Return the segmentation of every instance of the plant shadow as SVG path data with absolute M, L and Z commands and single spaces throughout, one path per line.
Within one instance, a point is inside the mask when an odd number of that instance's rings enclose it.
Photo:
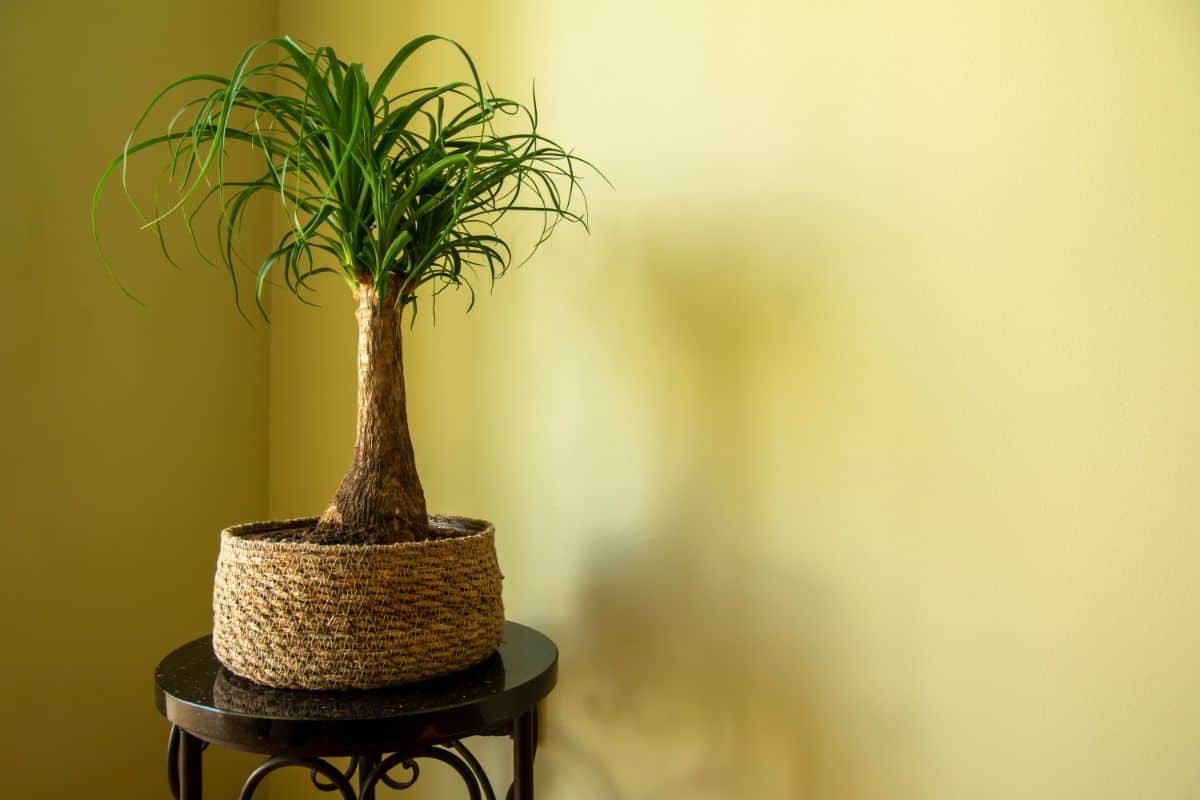
M 805 379 L 811 363 L 829 352 L 819 340 L 837 335 L 837 325 L 821 313 L 820 250 L 814 246 L 787 256 L 739 251 L 721 242 L 751 242 L 752 231 L 725 231 L 724 237 L 700 235 L 689 243 L 644 241 L 624 250 L 643 254 L 626 277 L 607 275 L 596 291 L 619 293 L 626 324 L 659 352 L 642 381 L 657 422 L 643 448 L 655 453 L 652 498 L 626 528 L 588 531 L 577 604 L 566 623 L 551 629 L 562 650 L 560 687 L 546 704 L 544 748 L 539 767 L 548 795 L 579 798 L 831 798 L 906 797 L 917 789 L 916 759 L 902 747 L 884 757 L 863 751 L 863 726 L 895 726 L 879 708 L 856 697 L 852 678 L 843 673 L 845 647 L 840 627 L 854 611 L 804 549 L 835 532 L 822 529 L 821 516 L 799 508 L 794 496 L 780 503 L 781 493 L 803 494 L 807 464 L 788 448 L 806 440 L 804 433 L 782 431 L 809 407 L 833 401 L 827 387 Z M 729 279 L 746 273 L 755 258 L 759 285 Z

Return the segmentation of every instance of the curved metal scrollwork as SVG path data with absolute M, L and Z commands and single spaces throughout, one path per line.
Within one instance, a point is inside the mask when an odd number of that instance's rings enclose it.
M 399 780 L 391 777 L 386 771 L 380 775 L 379 780 L 391 788 L 400 790 L 408 788 L 415 784 L 419 777 L 420 771 L 419 765 L 414 761 L 406 758 L 401 760 L 398 765 L 410 771 L 410 778 Z
M 271 756 L 256 768 L 246 780 L 239 795 L 239 800 L 251 800 L 263 780 L 271 773 L 286 767 L 301 767 L 309 770 L 312 783 L 319 790 L 325 792 L 339 792 L 343 800 L 359 800 L 363 797 L 372 797 L 375 789 L 381 784 L 396 789 L 407 789 L 415 784 L 421 772 L 417 759 L 428 759 L 442 762 L 455 770 L 467 788 L 469 800 L 496 800 L 496 794 L 484 769 L 472 752 L 459 740 L 444 745 L 430 746 L 414 751 L 397 752 L 381 760 L 376 756 L 353 756 L 345 770 L 339 769 L 327 760 L 313 757 Z M 168 744 L 168 776 L 175 799 L 179 798 L 178 752 L 180 745 L 180 732 L 173 729 Z M 406 770 L 408 775 L 394 778 L 390 773 L 398 768 Z M 360 786 L 357 792 L 350 780 L 358 773 Z
M 478 760 L 470 750 L 460 741 L 451 742 L 451 747 L 458 753 L 469 766 L 483 790 L 485 800 L 496 800 L 495 792 L 486 773 Z
M 338 784 L 331 782 L 323 782 L 320 778 L 320 773 L 314 768 L 310 774 L 310 779 L 312 783 L 319 791 L 326 792 L 334 791 L 338 789 Z M 348 783 L 352 779 L 359 767 L 360 761 L 358 756 L 352 756 L 346 769 L 342 774 Z
M 442 762 L 453 768 L 463 781 L 468 790 L 470 800 L 482 800 L 478 775 L 470 764 L 460 756 L 449 750 L 437 747 L 428 747 L 414 752 L 395 753 L 384 759 L 364 778 L 361 789 L 362 795 L 366 796 L 381 782 L 399 788 L 406 788 L 414 783 L 419 771 L 414 759 L 425 758 Z M 412 771 L 412 777 L 405 781 L 399 781 L 394 784 L 383 780 L 393 768 L 401 765 Z
M 340 791 L 343 800 L 358 800 L 358 796 L 345 774 L 327 761 L 317 758 L 297 758 L 285 756 L 272 756 L 255 769 L 247 779 L 239 795 L 239 800 L 250 800 L 264 778 L 271 773 L 282 768 L 295 766 L 311 769 L 314 784 L 323 791 Z M 317 779 L 317 775 L 327 778 L 332 788 L 323 789 Z

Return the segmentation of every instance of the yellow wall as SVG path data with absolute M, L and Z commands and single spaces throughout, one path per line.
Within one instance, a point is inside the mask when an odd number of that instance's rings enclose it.
M 0 787 L 7 798 L 149 798 L 166 796 L 163 755 L 168 729 L 152 705 L 152 669 L 168 649 L 210 629 L 210 594 L 218 531 L 224 524 L 262 517 L 266 510 L 267 339 L 263 325 L 251 329 L 234 313 L 226 276 L 189 257 L 179 273 L 167 266 L 116 190 L 106 201 L 102 217 L 109 254 L 148 307 L 139 308 L 115 290 L 95 257 L 88 231 L 88 206 L 95 181 L 150 95 L 168 79 L 190 72 L 231 69 L 244 45 L 275 30 L 275 3 L 226 0 L 193 4 L 141 1 L 120 3 L 0 2 L 0 71 L 5 77 L 5 121 L 0 127 L 0 232 L 4 301 L 0 321 L 0 493 L 6 518 L 0 544 L 0 703 Z M 230 797 L 252 759 L 214 752 L 208 776 L 214 797 Z M 267 244 L 265 220 L 247 235 L 252 247 Z
M 543 798 L 793 798 L 909 800 L 1194 798 L 1200 791 L 1200 628 L 1194 623 L 1200 464 L 1200 272 L 1200 13 L 1186 3 L 611 3 L 281 2 L 183 4 L 136 2 L 110 8 L 0 5 L 0 62 L 9 92 L 0 228 L 6 246 L 0 487 L 9 519 L 3 543 L 3 785 L 20 797 L 158 796 L 164 729 L 150 703 L 149 671 L 167 646 L 206 630 L 216 529 L 232 521 L 318 512 L 348 462 L 353 420 L 353 326 L 342 288 L 333 282 L 319 311 L 279 299 L 270 338 L 236 318 L 224 278 L 190 259 L 181 273 L 166 268 L 114 193 L 103 215 L 110 249 L 149 308 L 130 306 L 99 271 L 87 240 L 85 206 L 95 175 L 147 95 L 169 75 L 228 67 L 243 45 L 276 29 L 332 45 L 375 68 L 408 37 L 433 29 L 462 39 L 498 90 L 523 96 L 535 76 L 546 130 L 603 165 L 618 191 L 593 188 L 594 235 L 567 230 L 464 318 L 450 301 L 407 336 L 411 420 L 431 508 L 496 520 L 510 616 L 547 629 L 562 645 L 561 683 L 549 707 L 539 773 Z M 227 796 L 248 758 L 213 755 L 212 796 Z M 429 57 L 415 66 L 427 76 L 453 60 Z M 500 742 L 488 742 L 484 757 L 501 767 Z
M 540 772 L 546 798 L 885 798 L 889 800 L 1193 798 L 1200 794 L 1200 627 L 1196 623 L 1200 376 L 1200 14 L 1187 3 L 807 2 L 409 3 L 350 1 L 282 3 L 281 30 L 334 45 L 374 69 L 410 35 L 435 30 L 461 38 L 498 91 L 526 96 L 535 76 L 546 130 L 603 165 L 618 191 L 593 190 L 594 236 L 567 231 L 464 318 L 447 302 L 435 330 L 424 318 L 407 340 L 417 454 L 433 508 L 497 521 L 510 615 L 550 631 L 563 647 L 561 683 L 550 709 Z M 271 511 L 277 515 L 319 511 L 348 460 L 352 431 L 352 324 L 340 288 L 331 282 L 328 307 L 318 312 L 280 301 L 271 340 Z

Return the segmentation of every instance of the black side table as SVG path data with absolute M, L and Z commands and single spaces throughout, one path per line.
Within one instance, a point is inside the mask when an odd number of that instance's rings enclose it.
M 537 705 L 556 685 L 557 648 L 546 636 L 528 627 L 508 621 L 502 646 L 487 661 L 454 675 L 408 686 L 368 691 L 316 692 L 267 688 L 235 676 L 220 665 L 212 652 L 211 637 L 202 637 L 175 650 L 160 663 L 155 673 L 155 704 L 172 725 L 168 747 L 168 782 L 176 800 L 200 800 L 202 791 L 202 751 L 210 744 L 269 756 L 244 783 L 240 800 L 249 800 L 267 774 L 291 765 L 308 769 L 317 789 L 339 792 L 343 800 L 374 800 L 377 785 L 406 789 L 418 780 L 420 758 L 439 761 L 452 767 L 464 781 L 470 800 L 496 800 L 495 792 L 481 764 L 460 740 L 473 735 L 511 736 L 513 743 L 514 779 L 507 793 L 508 800 L 534 800 L 533 768 L 537 738 Z M 350 756 L 345 772 L 325 759 Z

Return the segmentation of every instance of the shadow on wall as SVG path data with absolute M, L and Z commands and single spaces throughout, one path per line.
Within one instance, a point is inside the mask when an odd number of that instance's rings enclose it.
M 596 558 L 576 629 L 562 642 L 564 683 L 548 706 L 548 737 L 542 774 L 553 792 L 561 782 L 597 798 L 684 797 L 797 797 L 810 786 L 821 731 L 811 698 L 820 680 L 796 652 L 806 635 L 786 608 L 770 608 L 769 598 L 753 598 L 754 587 L 730 587 L 739 577 L 689 565 L 691 550 L 686 535 L 677 535 L 634 551 L 613 551 Z M 669 526 L 699 536 L 709 535 L 699 510 L 675 514 Z M 785 577 L 760 575 L 755 580 L 778 583 Z M 811 587 L 798 586 L 795 594 L 814 597 Z
M 811 265 L 778 263 L 795 281 L 757 288 L 729 278 L 750 271 L 741 260 L 755 256 L 702 241 L 686 251 L 649 245 L 643 262 L 631 267 L 630 333 L 653 343 L 657 375 L 641 376 L 658 418 L 653 441 L 639 444 L 659 454 L 654 499 L 637 530 L 591 532 L 576 615 L 556 634 L 562 650 L 561 684 L 545 708 L 545 742 L 539 768 L 549 796 L 588 798 L 690 798 L 907 797 L 914 786 L 913 763 L 901 747 L 884 757 L 861 750 L 861 725 L 890 725 L 852 692 L 839 668 L 840 623 L 849 613 L 824 577 L 805 564 L 804 543 L 826 535 L 819 513 L 794 512 L 803 502 L 780 503 L 770 487 L 781 467 L 767 455 L 787 436 L 785 446 L 804 442 L 804 406 L 832 401 L 828 387 L 788 383 L 823 349 L 811 340 L 835 335 L 809 304 L 819 302 L 819 291 L 803 284 Z M 800 459 L 784 469 L 795 494 L 805 494 Z M 785 384 L 793 387 L 784 398 L 765 396 Z M 722 242 L 751 242 L 753 237 L 727 236 Z

